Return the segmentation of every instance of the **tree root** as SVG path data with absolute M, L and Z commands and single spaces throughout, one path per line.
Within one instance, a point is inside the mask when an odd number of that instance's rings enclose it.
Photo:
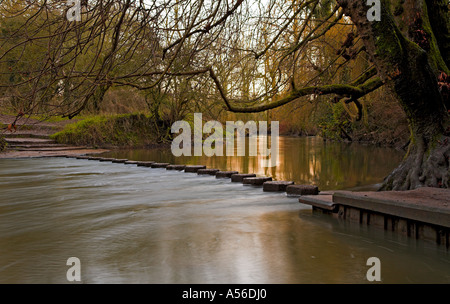
M 423 145 L 416 143 L 404 161 L 389 175 L 385 179 L 380 191 L 397 190 L 410 190 L 422 187 L 450 188 L 450 173 L 449 169 L 450 145 L 450 136 L 442 136 L 442 138 L 436 142 L 432 148 L 425 149 Z

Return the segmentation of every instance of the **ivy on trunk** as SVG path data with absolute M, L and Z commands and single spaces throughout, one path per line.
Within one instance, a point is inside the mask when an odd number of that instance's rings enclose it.
M 369 22 L 366 15 L 367 8 L 365 1 L 353 0 L 340 0 L 339 3 L 355 25 L 364 41 L 365 47 L 376 67 L 380 77 L 388 86 L 401 105 L 407 116 L 411 132 L 411 143 L 403 162 L 385 180 L 382 190 L 404 190 L 417 188 L 422 186 L 441 187 L 448 188 L 450 184 L 449 161 L 450 150 L 449 117 L 441 87 L 438 82 L 439 75 L 448 73 L 448 58 L 444 58 L 439 48 L 445 42 L 438 42 L 431 26 L 426 2 L 422 0 L 398 1 L 397 6 L 397 17 L 392 12 L 392 6 L 395 1 L 381 0 L 381 22 Z M 445 15 L 434 6 L 434 18 Z M 448 20 L 434 20 L 435 24 L 448 24 Z M 407 25 L 399 26 L 398 20 L 406 21 Z M 405 8 L 400 10 L 400 5 Z

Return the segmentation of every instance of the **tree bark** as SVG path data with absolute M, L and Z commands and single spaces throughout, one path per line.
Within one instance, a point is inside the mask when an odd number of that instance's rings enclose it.
M 439 48 L 444 61 L 447 67 L 450 68 L 450 19 L 449 4 L 448 0 L 426 0 L 427 10 L 431 28 L 434 34 Z
M 343 8 L 346 15 L 350 16 L 364 42 L 366 49 L 377 68 L 380 78 L 386 83 L 401 105 L 407 116 L 411 132 L 411 142 L 404 160 L 385 180 L 381 190 L 406 190 L 426 186 L 448 188 L 450 176 L 449 169 L 450 142 L 449 133 L 449 118 L 438 83 L 437 77 L 441 69 L 448 70 L 440 53 L 434 36 L 426 26 L 429 22 L 425 1 L 416 0 L 396 1 L 397 5 L 403 5 L 405 10 L 396 9 L 397 13 L 401 10 L 405 12 L 401 19 L 404 24 L 400 26 L 396 23 L 397 19 L 392 12 L 392 1 L 385 0 L 381 0 L 381 21 L 368 21 L 366 13 L 370 7 L 365 5 L 366 1 L 354 0 L 340 0 L 339 3 Z

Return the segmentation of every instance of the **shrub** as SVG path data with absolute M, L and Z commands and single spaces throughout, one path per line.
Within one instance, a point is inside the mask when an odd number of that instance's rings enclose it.
M 59 143 L 78 145 L 88 145 L 96 147 L 142 147 L 152 145 L 156 143 L 156 137 L 153 131 L 154 127 L 153 120 L 144 114 L 125 114 L 123 115 L 99 116 L 90 117 L 73 124 L 67 125 L 63 131 L 54 134 L 50 137 L 54 139 Z

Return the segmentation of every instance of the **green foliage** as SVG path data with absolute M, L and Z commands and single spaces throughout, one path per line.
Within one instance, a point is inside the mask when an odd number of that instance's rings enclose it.
M 348 116 L 342 103 L 338 103 L 336 104 L 332 104 L 328 107 L 328 111 L 321 116 L 319 120 L 319 125 L 321 132 L 321 136 L 326 139 L 339 140 L 345 139 L 349 139 L 349 134 L 352 130 L 352 124 L 348 117 Z
M 343 103 L 331 104 L 322 108 L 317 120 L 320 128 L 320 135 L 326 139 L 337 140 L 351 140 L 354 142 L 360 142 L 395 147 L 400 149 L 405 147 L 410 137 L 410 132 L 405 113 L 398 104 L 394 103 L 393 97 L 389 95 L 387 89 L 382 89 L 360 100 L 363 106 L 363 111 L 361 120 L 357 120 L 350 113 L 352 104 L 347 105 L 347 110 Z
M 156 140 L 153 130 L 153 122 L 151 118 L 143 114 L 126 114 L 124 115 L 100 116 L 90 117 L 73 124 L 67 125 L 64 130 L 51 136 L 59 143 L 79 145 L 90 145 L 96 147 L 142 147 L 154 144 Z

